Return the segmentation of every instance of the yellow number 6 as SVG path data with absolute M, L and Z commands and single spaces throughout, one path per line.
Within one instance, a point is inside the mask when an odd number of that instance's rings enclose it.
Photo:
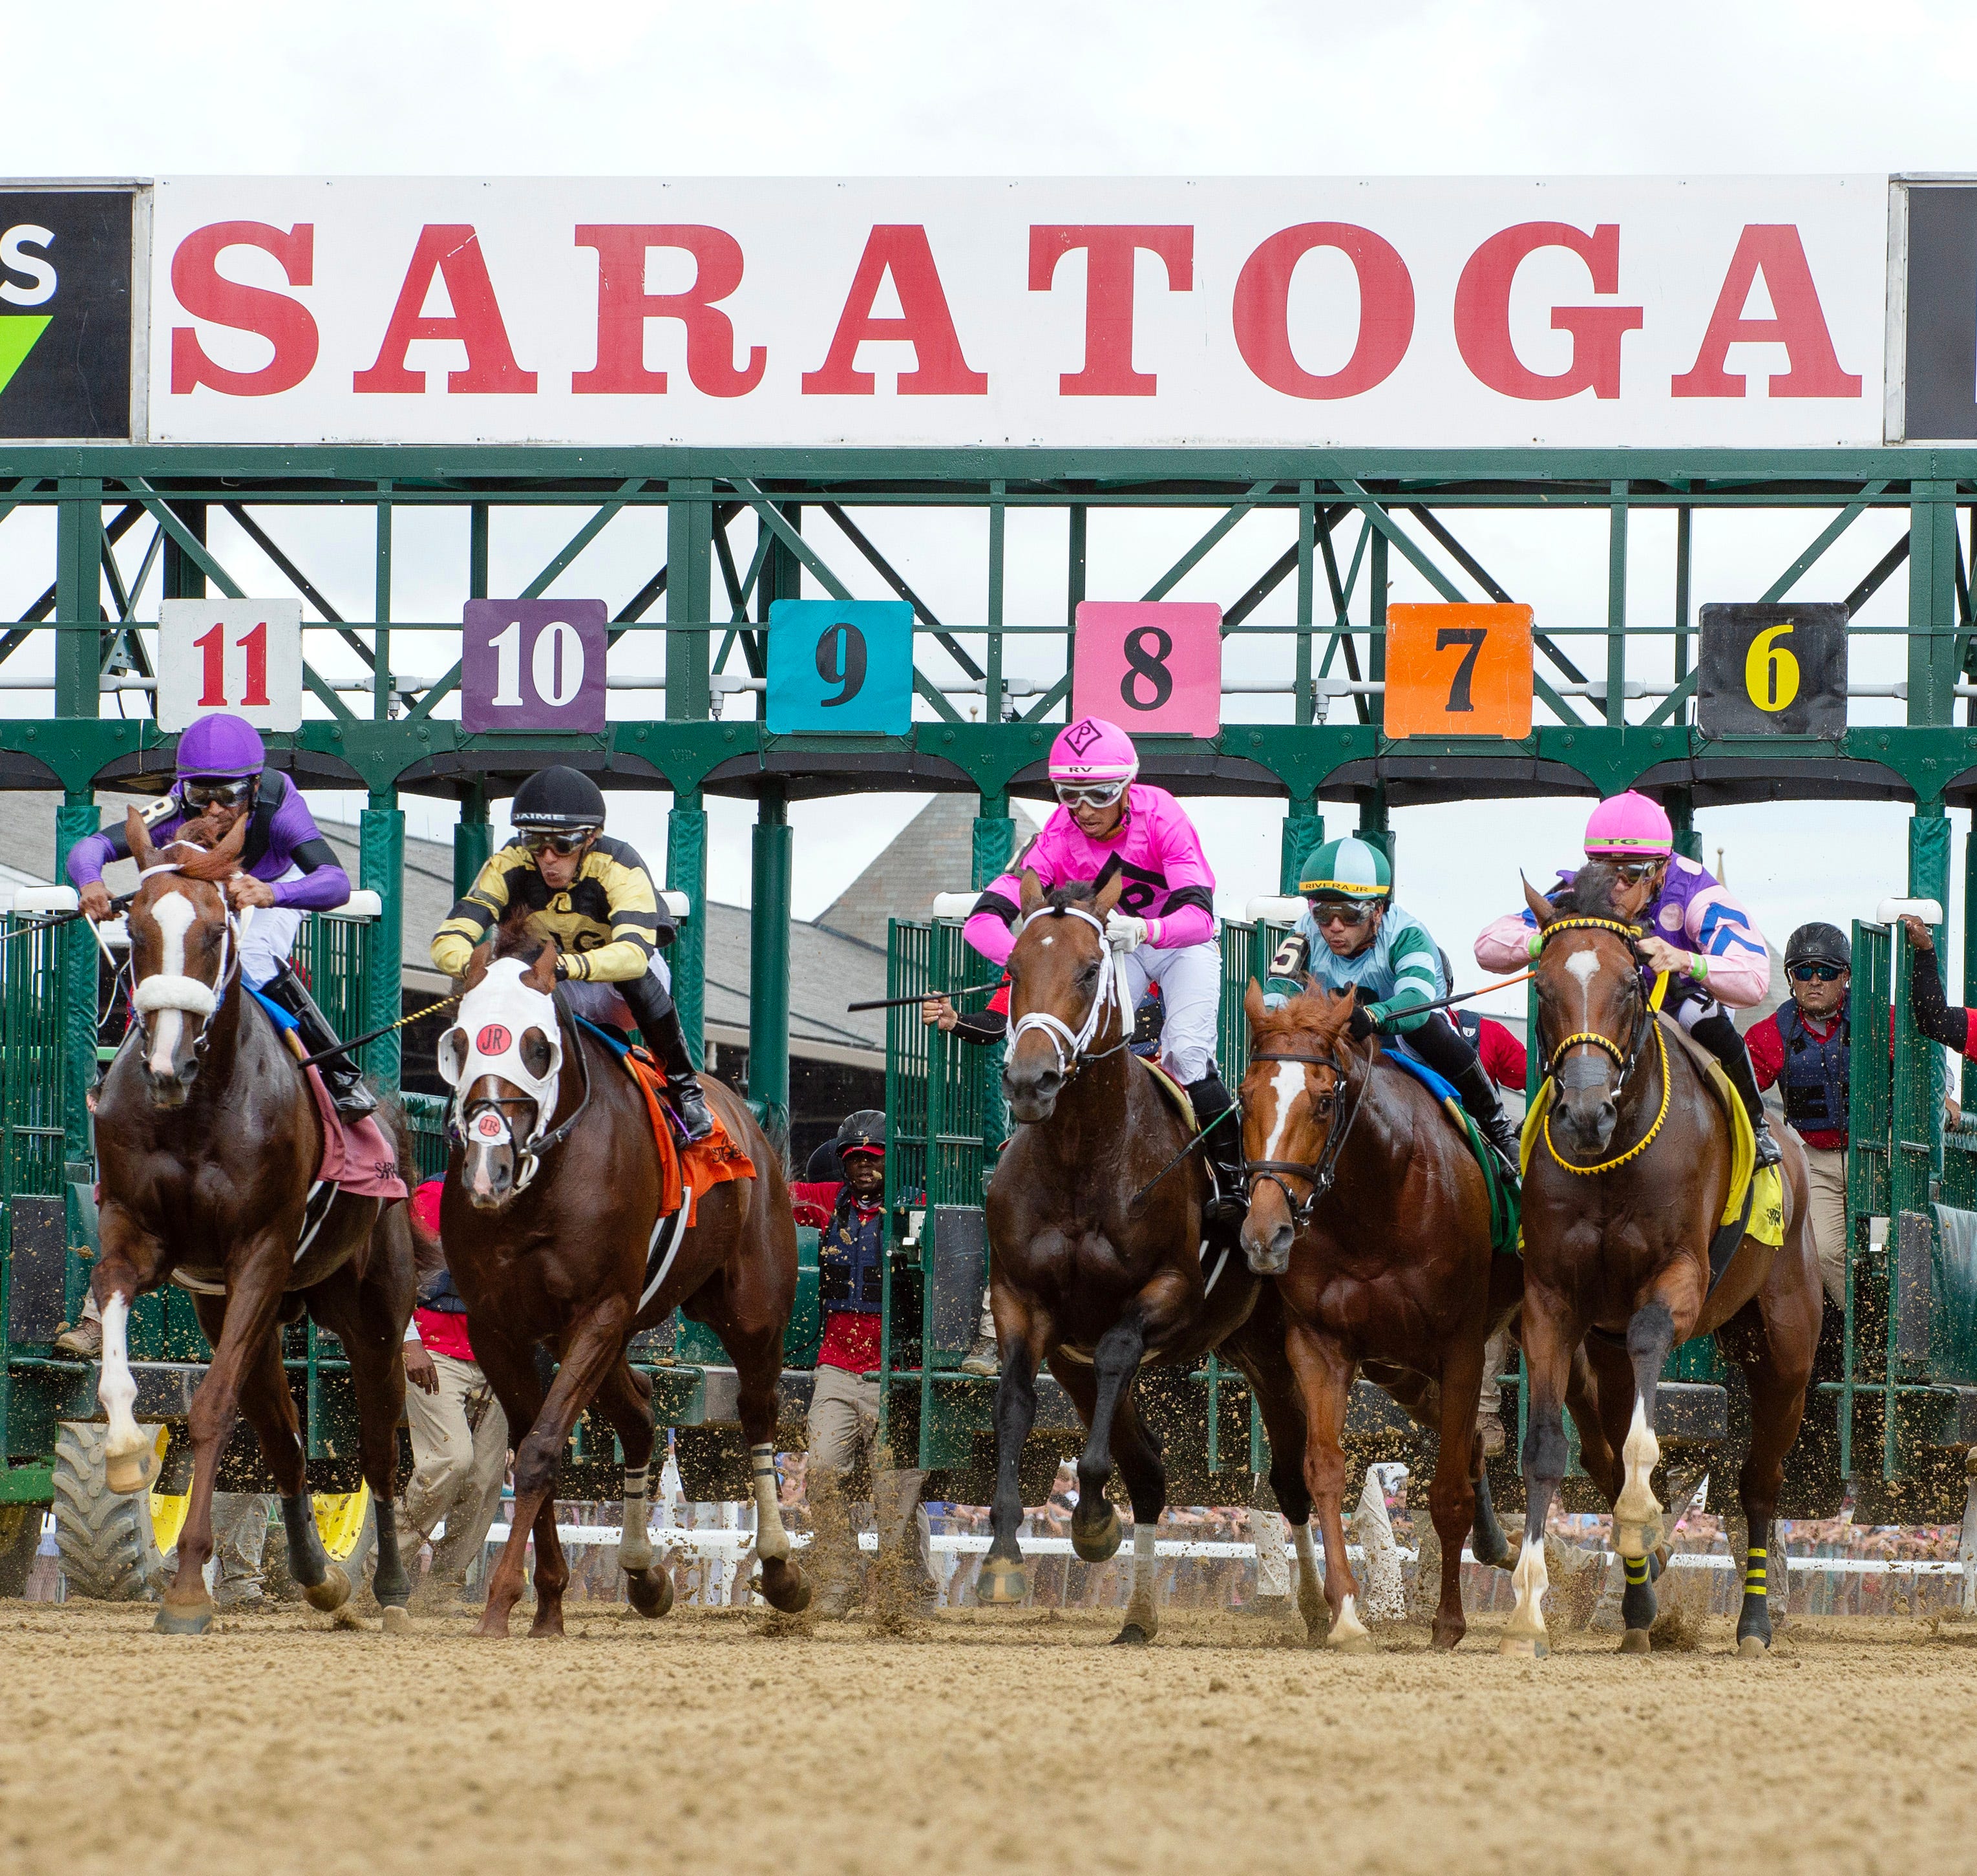
M 1794 631 L 1794 623 L 1787 621 L 1761 631 L 1754 639 L 1747 654 L 1744 675 L 1747 693 L 1757 707 L 1771 712 L 1781 711 L 1791 704 L 1800 688 L 1800 664 L 1791 650 L 1775 642 Z

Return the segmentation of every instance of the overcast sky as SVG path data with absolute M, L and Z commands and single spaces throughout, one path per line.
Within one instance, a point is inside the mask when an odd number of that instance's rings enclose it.
M 1977 68 L 1977 7 L 1943 5 L 1663 5 L 1648 12 L 1561 5 L 1387 3 L 1371 21 L 1312 5 L 604 5 L 343 4 L 309 10 L 218 4 L 164 8 L 100 0 L 87 8 L 10 8 L 0 170 L 18 177 L 214 173 L 553 174 L 1642 174 L 1977 168 L 1969 77 Z M 1711 811 L 1701 825 L 1776 943 L 1804 916 L 1857 916 L 1903 881 L 1905 844 L 1899 809 L 1795 807 Z M 1463 964 L 1474 927 L 1515 894 L 1514 864 L 1537 873 L 1569 859 L 1586 803 L 1486 803 L 1400 816 L 1404 893 Z M 863 797 L 858 805 L 797 810 L 799 911 L 818 910 L 919 804 Z M 1817 528 L 1804 514 L 1760 518 L 1699 552 L 1697 598 L 1753 596 Z M 1202 814 L 1228 906 L 1276 885 L 1278 805 L 1216 803 Z M 1604 519 L 1591 517 L 1567 554 L 1546 552 L 1542 617 L 1602 605 Z M 967 541 L 932 529 L 888 537 L 916 585 L 970 593 L 978 563 Z M 421 592 L 457 616 L 460 549 L 437 522 L 424 549 L 401 536 L 401 610 Z M 1233 598 L 1278 550 L 1263 523 L 1205 563 L 1176 596 Z M 1838 597 L 1901 532 L 1899 519 L 1869 520 L 1835 552 L 1817 597 Z M 1652 610 L 1668 604 L 1667 549 L 1654 519 L 1636 523 L 1632 603 Z M 745 814 L 721 809 L 710 872 L 718 896 L 746 896 Z M 629 536 L 556 590 L 619 592 L 652 542 Z M 1012 587 L 1031 581 L 1041 605 L 1061 571 L 1061 539 L 1013 543 Z M 1124 581 L 1166 543 L 1094 526 L 1094 596 L 1111 552 Z M 327 584 L 348 579 L 365 615 L 362 543 L 315 539 Z M 1477 527 L 1478 552 L 1513 560 L 1540 546 L 1510 519 Z M 659 856 L 664 823 L 649 800 L 615 823 Z M 1873 603 L 1876 622 L 1899 623 L 1906 601 L 1899 577 Z M 525 538 L 507 549 L 520 569 L 538 544 Z M 0 552 L 0 611 L 16 595 Z

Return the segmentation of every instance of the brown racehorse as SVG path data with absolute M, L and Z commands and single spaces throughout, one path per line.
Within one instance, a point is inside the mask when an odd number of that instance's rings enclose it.
M 1035 1376 L 1046 1361 L 1088 1429 L 1071 1535 L 1079 1556 L 1096 1562 L 1116 1554 L 1121 1522 L 1105 1498 L 1115 1454 L 1135 1517 L 1133 1594 L 1117 1642 L 1144 1643 L 1156 1633 L 1154 1537 L 1167 1489 L 1160 1452 L 1136 1410 L 1132 1382 L 1143 1363 L 1193 1365 L 1219 1346 L 1250 1380 L 1271 1443 L 1272 1486 L 1308 1566 L 1300 1574 L 1300 1606 L 1311 1631 L 1322 1634 L 1326 1614 L 1309 1566 L 1309 1499 L 1299 1463 L 1305 1436 L 1275 1300 L 1226 1245 L 1201 1255 L 1209 1176 L 1197 1153 L 1180 1157 L 1190 1133 L 1149 1070 L 1127 1051 L 1133 1016 L 1101 928 L 1124 882 L 1066 885 L 1045 897 L 1029 873 L 1023 876 L 1023 925 L 1010 958 L 1012 1042 L 1003 1080 L 1017 1128 L 998 1162 L 987 1195 L 992 1301 L 1001 1361 L 995 1413 L 998 1466 L 992 1545 L 982 1567 L 979 1595 L 991 1604 L 1020 1602 L 1028 1590 L 1017 1535 L 1023 1514 L 1017 1467 L 1035 1416 Z
M 1462 1542 L 1472 1529 L 1477 1559 L 1500 1564 L 1510 1554 L 1491 1507 L 1475 1422 L 1487 1337 L 1516 1309 L 1522 1278 L 1515 1258 L 1493 1255 L 1489 1189 L 1473 1153 L 1420 1080 L 1383 1061 L 1376 1042 L 1357 1050 L 1346 1034 L 1355 998 L 1313 987 L 1272 1012 L 1253 979 L 1245 998 L 1253 1047 L 1240 1096 L 1252 1198 L 1242 1240 L 1252 1269 L 1275 1277 L 1286 1320 L 1288 1360 L 1300 1386 L 1308 1433 L 1302 1464 L 1322 1532 L 1332 1647 L 1368 1648 L 1372 1644 L 1354 1608 L 1357 1586 L 1348 1560 L 1341 1512 L 1346 1472 L 1341 1439 L 1355 1370 L 1362 1369 L 1440 1438 L 1429 1503 L 1441 1546 L 1440 1601 L 1431 1634 L 1436 1648 L 1453 1648 L 1466 1632 L 1460 1584 Z
M 335 1610 L 351 1593 L 345 1572 L 327 1559 L 314 1520 L 297 1415 L 281 1357 L 280 1327 L 306 1312 L 342 1342 L 359 1410 L 359 1463 L 375 1503 L 378 1561 L 372 1587 L 391 1627 L 398 1625 L 411 1588 L 399 1556 L 392 1515 L 404 1387 L 401 1347 L 414 1296 L 413 1251 L 405 1206 L 330 1189 L 327 1203 L 309 1204 L 322 1146 L 322 1123 L 311 1092 L 275 1028 L 240 984 L 236 928 L 220 883 L 235 871 L 247 820 L 210 852 L 181 839 L 160 856 L 134 808 L 126 819 L 130 849 L 144 875 L 129 910 L 136 1018 L 104 1080 L 95 1119 L 101 1177 L 101 1255 L 91 1282 L 104 1330 L 99 1395 L 108 1415 L 109 1485 L 120 1492 L 144 1489 L 150 1478 L 147 1443 L 135 1422 L 126 1330 L 130 1301 L 175 1277 L 188 1287 L 214 1355 L 189 1414 L 194 1463 L 189 1512 L 177 1545 L 177 1571 L 155 1624 L 163 1632 L 201 1633 L 214 1613 L 201 1573 L 213 1548 L 210 1503 L 216 1472 L 240 1412 L 254 1428 L 279 1494 L 292 1573 L 315 1607 Z M 411 1142 L 396 1113 L 381 1106 L 378 1116 L 408 1166 Z
M 1726 1117 L 1701 1067 L 1671 1020 L 1650 1011 L 1633 945 L 1645 931 L 1614 916 L 1615 869 L 1596 862 L 1579 872 L 1569 901 L 1553 907 L 1526 883 L 1525 896 L 1542 933 L 1536 1047 L 1555 1088 L 1545 1132 L 1533 1147 L 1523 1190 L 1525 1281 L 1522 1335 L 1530 1392 L 1523 1465 L 1527 1489 L 1526 1538 L 1514 1575 L 1518 1597 L 1503 1644 L 1505 1653 L 1544 1653 L 1543 1531 L 1568 1456 L 1560 1406 L 1582 1341 L 1596 1391 L 1593 1414 L 1574 1413 L 1585 1469 L 1614 1504 L 1614 1547 L 1625 1562 L 1623 1652 L 1645 1652 L 1656 1604 L 1647 1561 L 1661 1534 L 1649 1475 L 1660 1455 L 1654 1431 L 1656 1383 L 1672 1347 L 1710 1332 L 1744 1373 L 1751 1400 L 1751 1444 L 1738 1484 L 1749 1545 L 1738 1636 L 1740 1653 L 1763 1654 L 1771 1640 L 1764 1564 L 1785 1456 L 1797 1434 L 1824 1306 L 1807 1225 L 1806 1166 L 1797 1140 L 1782 1134 L 1784 1243 L 1776 1251 L 1746 1235 L 1712 1287 L 1709 1251 L 1730 1192 L 1731 1146 Z
M 466 1303 L 473 1347 L 518 1439 L 512 1532 L 493 1573 L 480 1634 L 503 1637 L 523 1585 L 523 1555 L 533 1528 L 536 1547 L 535 1637 L 559 1635 L 568 1570 L 556 1533 L 554 1490 L 559 1462 L 576 1419 L 596 1400 L 624 1452 L 624 1521 L 619 1555 L 632 1607 L 647 1617 L 662 1616 L 672 1603 L 671 1578 L 655 1564 L 647 1525 L 649 1470 L 655 1442 L 649 1380 L 628 1363 L 628 1341 L 678 1308 L 715 1329 L 737 1365 L 740 1417 L 751 1449 L 763 1595 L 775 1608 L 794 1612 L 810 1598 L 780 1518 L 774 1457 L 784 1335 L 797 1287 L 797 1258 L 793 1215 L 778 1156 L 739 1097 L 710 1079 L 701 1087 L 731 1140 L 754 1162 L 757 1177 L 718 1184 L 701 1195 L 689 1228 L 685 1210 L 662 1215 L 662 1165 L 645 1097 L 602 1040 L 573 1023 L 556 992 L 556 948 L 526 937 L 523 906 L 473 955 L 457 1026 L 440 1043 L 441 1071 L 456 1087 L 455 1136 L 441 1201 L 441 1232 L 450 1269 Z M 544 1347 L 559 1365 L 546 1389 L 536 1357 Z M 508 1072 L 481 1072 L 493 1060 Z

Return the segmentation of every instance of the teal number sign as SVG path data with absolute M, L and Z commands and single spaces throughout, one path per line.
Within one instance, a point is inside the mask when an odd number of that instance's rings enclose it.
M 912 644 L 913 608 L 908 602 L 778 600 L 771 606 L 767 665 L 767 723 L 771 734 L 853 733 L 903 735 L 910 729 L 913 687 Z

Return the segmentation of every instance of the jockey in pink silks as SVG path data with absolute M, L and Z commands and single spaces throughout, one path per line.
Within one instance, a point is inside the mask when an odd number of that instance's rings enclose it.
M 1048 769 L 1059 804 L 1019 864 L 1046 891 L 1076 881 L 1106 884 L 1123 874 L 1125 884 L 1107 922 L 1107 938 L 1122 952 L 1133 1005 L 1157 982 L 1164 1011 L 1160 1053 L 1190 1095 L 1200 1124 L 1206 1126 L 1233 1106 L 1215 1062 L 1222 973 L 1213 908 L 1214 879 L 1196 831 L 1177 800 L 1162 788 L 1136 783 L 1139 759 L 1130 737 L 1117 725 L 1094 717 L 1071 723 L 1053 742 Z M 963 931 L 968 943 L 995 965 L 1006 964 L 1021 917 L 1020 871 L 1001 875 L 982 893 Z M 1206 1215 L 1217 1225 L 1239 1222 L 1243 1213 L 1240 1134 L 1233 1121 L 1210 1129 L 1204 1143 L 1220 1192 Z
M 1586 857 L 1612 862 L 1621 877 L 1613 902 L 1616 912 L 1652 928 L 1637 946 L 1644 974 L 1671 973 L 1662 1008 L 1678 1017 L 1685 1031 L 1719 1060 L 1746 1107 L 1755 1130 L 1758 1165 L 1777 1164 L 1780 1150 L 1770 1133 L 1750 1058 L 1728 1011 L 1760 1003 L 1768 988 L 1770 968 L 1767 946 L 1744 908 L 1699 863 L 1673 852 L 1672 823 L 1656 802 L 1630 790 L 1601 802 L 1589 821 L 1585 839 Z M 1537 922 L 1527 908 L 1493 922 L 1475 941 L 1477 964 L 1490 971 L 1521 971 L 1538 954 Z M 1549 897 L 1555 904 L 1569 896 L 1576 873 L 1562 870 Z

